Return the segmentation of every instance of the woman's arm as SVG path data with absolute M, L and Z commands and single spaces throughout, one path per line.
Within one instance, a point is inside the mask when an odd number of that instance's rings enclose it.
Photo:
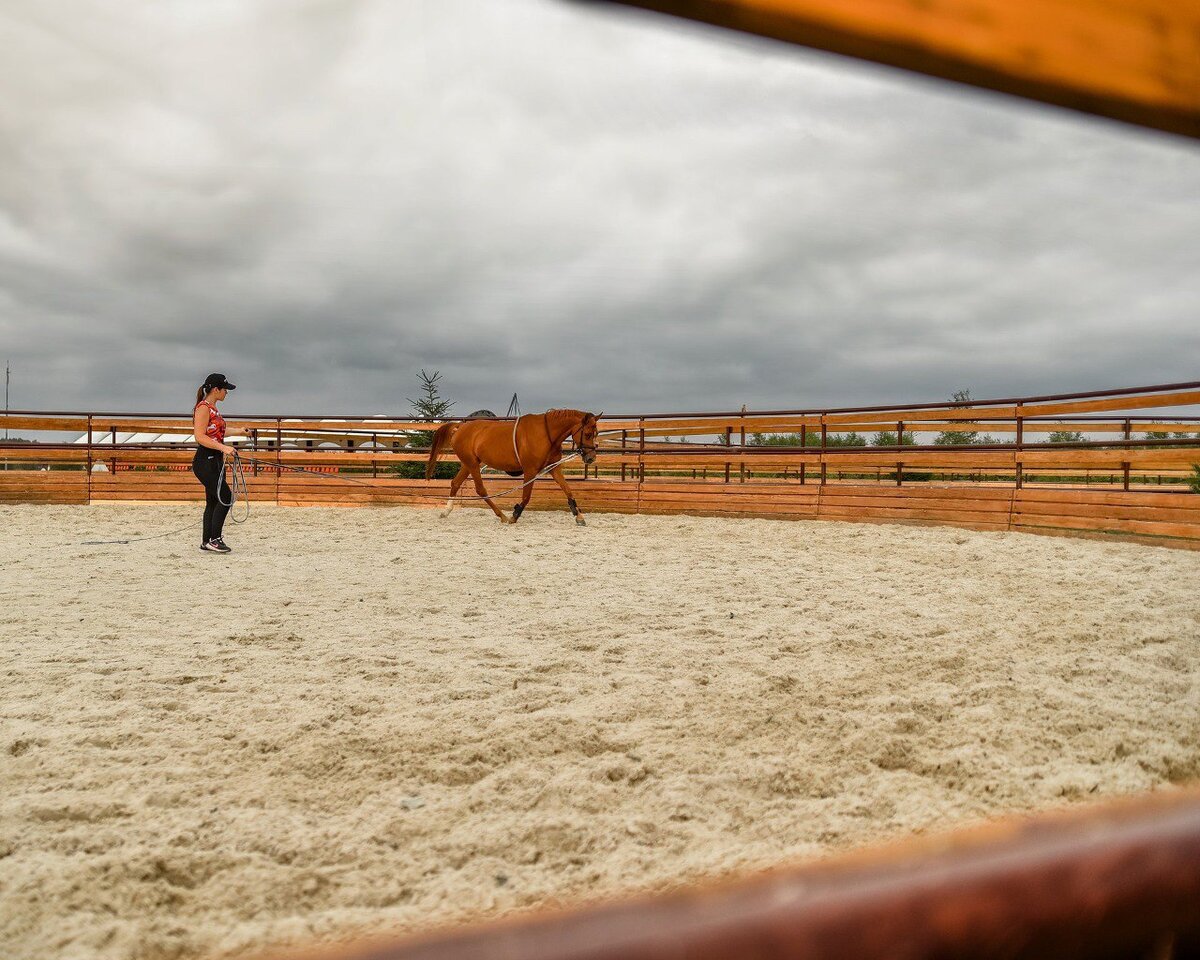
M 199 445 L 225 453 L 235 453 L 235 448 L 221 443 L 207 436 L 206 432 L 210 419 L 210 411 L 207 406 L 199 405 L 194 412 L 194 438 Z

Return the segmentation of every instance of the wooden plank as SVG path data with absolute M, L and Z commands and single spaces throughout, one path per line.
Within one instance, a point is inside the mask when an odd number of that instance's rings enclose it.
M 1012 495 L 1012 486 L 992 487 L 966 485 L 952 486 L 930 484 L 921 486 L 909 485 L 897 488 L 893 483 L 879 485 L 826 485 L 823 498 L 840 496 L 873 497 L 934 498 L 938 499 L 953 498 L 1009 501 Z
M 833 0 L 619 0 L 624 3 L 894 66 L 1192 137 L 1200 137 L 1200 5 L 1180 0 L 911 0 L 862 0 L 853 4 Z
M 1041 488 L 1025 488 L 1017 492 L 1017 501 L 1024 501 L 1028 500 L 1050 502 L 1082 502 L 1120 505 L 1124 504 L 1137 505 L 1145 503 L 1158 506 L 1186 508 L 1200 502 L 1200 497 L 1194 494 L 1171 493 L 1106 491 L 1090 491 L 1078 488 L 1060 489 L 1049 487 Z
M 1012 508 L 1010 501 L 980 500 L 953 500 L 949 499 L 925 500 L 898 498 L 885 499 L 857 497 L 831 497 L 827 495 L 821 498 L 820 508 L 823 513 L 831 510 L 884 509 L 914 512 L 944 511 L 973 513 L 1007 518 Z
M 1059 503 L 1028 501 L 1014 503 L 1013 509 L 1014 523 L 1018 517 L 1035 522 L 1037 517 L 1056 517 L 1065 516 L 1147 520 L 1196 524 L 1200 526 L 1200 509 L 1173 509 L 1155 506 L 1124 505 L 1120 506 L 1082 503 Z
M 1113 517 L 1041 516 L 1032 517 L 1025 514 L 1018 513 L 1014 515 L 1012 525 L 1014 529 L 1030 526 L 1059 527 L 1071 529 L 1113 531 L 1160 536 L 1188 538 L 1200 538 L 1200 523 L 1177 523 L 1124 519 Z

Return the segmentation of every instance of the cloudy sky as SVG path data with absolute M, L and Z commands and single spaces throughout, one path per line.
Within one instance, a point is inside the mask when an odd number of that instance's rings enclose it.
M 17 0 L 0 11 L 0 361 L 12 359 L 14 409 L 186 410 L 201 377 L 219 369 L 240 385 L 231 412 L 404 412 L 420 368 L 439 369 L 458 412 L 504 406 L 516 390 L 526 411 L 561 405 L 615 411 L 768 408 L 937 399 L 968 386 L 976 397 L 1081 390 L 1200 378 L 1200 144 L 839 58 L 570 0 L 167 0 L 99 4 L 65 0 Z

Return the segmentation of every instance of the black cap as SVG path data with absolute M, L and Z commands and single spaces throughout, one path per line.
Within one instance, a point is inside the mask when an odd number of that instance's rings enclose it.
M 223 373 L 211 373 L 206 379 L 202 387 L 206 392 L 215 389 L 222 389 L 231 390 L 236 389 L 236 386 L 228 381 Z

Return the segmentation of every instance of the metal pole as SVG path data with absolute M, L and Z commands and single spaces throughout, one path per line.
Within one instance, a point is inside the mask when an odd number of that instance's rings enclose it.
M 1017 450 L 1016 454 L 1015 473 L 1015 488 L 1022 489 L 1024 480 L 1023 473 L 1023 453 L 1024 449 L 1023 438 L 1023 419 L 1020 415 L 1021 404 L 1017 403 L 1016 432 L 1016 446 Z
M 740 482 L 745 482 L 746 476 L 745 453 L 746 438 L 745 415 L 747 409 L 745 403 L 742 408 L 742 418 L 740 432 L 740 443 L 741 449 L 740 453 L 739 474 Z
M 638 480 L 639 484 L 644 484 L 646 479 L 645 472 L 645 422 L 643 418 L 639 423 L 639 451 Z
M 1122 465 L 1123 469 L 1123 490 L 1127 492 L 1130 488 L 1130 461 L 1124 461 Z M 1124 422 L 1124 439 L 1128 442 L 1131 438 L 1131 420 L 1127 417 Z M 1125 449 L 1128 450 L 1129 448 L 1127 443 Z
M 825 485 L 827 481 L 827 465 L 826 461 L 827 439 L 827 424 L 825 418 L 826 414 L 822 414 L 821 421 L 821 461 L 820 484 Z
M 8 418 L 9 406 L 9 394 L 10 372 L 10 362 L 6 360 L 5 397 L 5 412 L 6 416 L 5 427 L 5 441 L 7 442 L 9 438 Z M 7 472 L 9 468 L 7 457 L 4 462 L 4 468 Z
M 280 498 L 280 489 L 282 470 L 281 468 L 282 460 L 281 454 L 282 450 L 282 433 L 281 426 L 282 422 L 281 418 L 276 418 L 275 444 L 277 467 L 275 473 L 275 504 L 279 506 Z

